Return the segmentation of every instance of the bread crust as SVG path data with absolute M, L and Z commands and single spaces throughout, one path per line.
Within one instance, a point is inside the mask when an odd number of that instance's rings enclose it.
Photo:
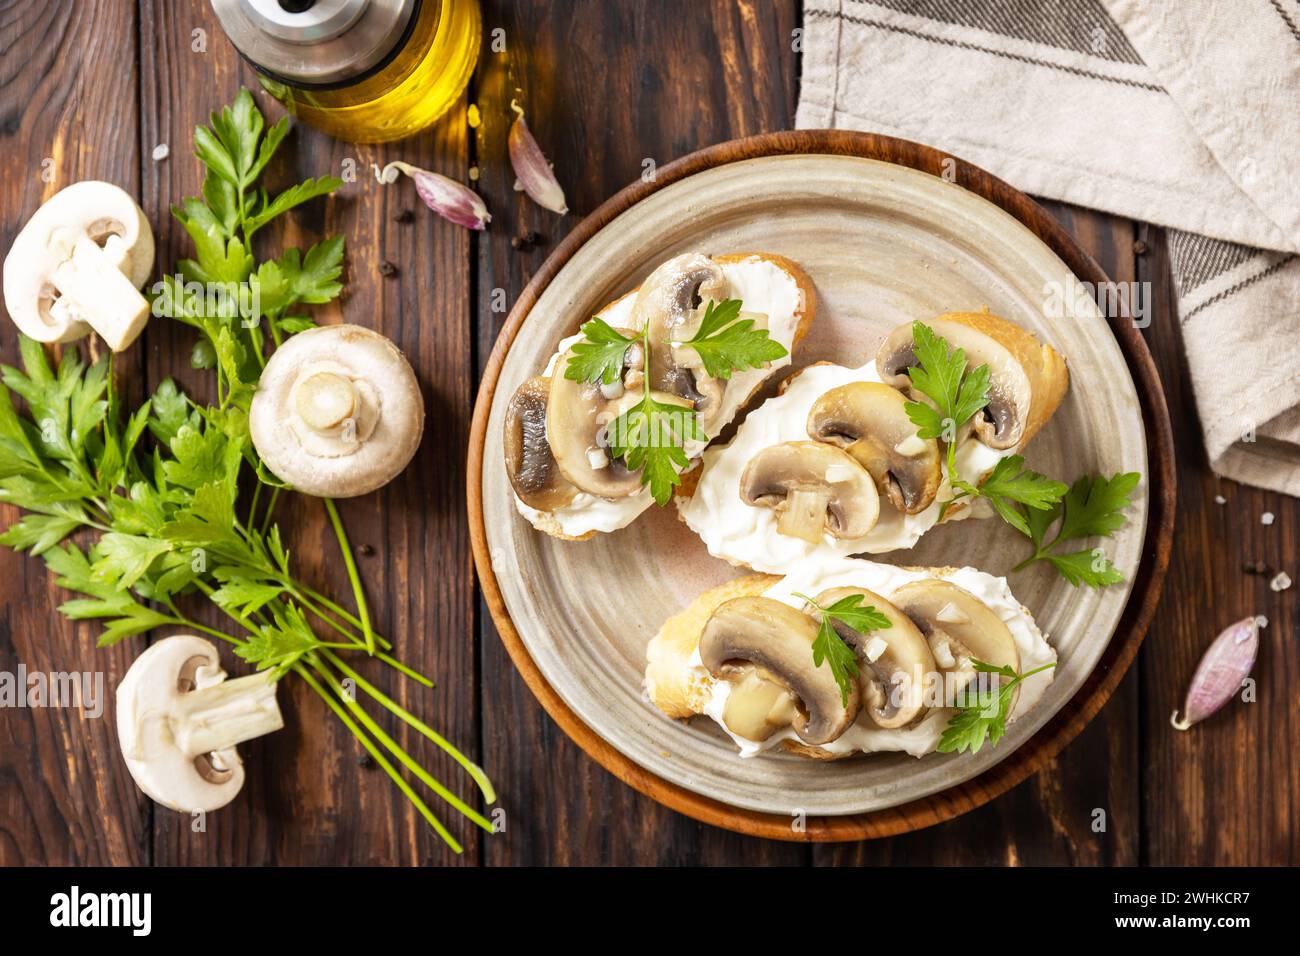
M 745 252 L 710 257 L 717 264 L 733 264 L 755 258 L 771 263 L 790 275 L 800 291 L 802 303 L 796 312 L 797 320 L 790 350 L 791 355 L 808 333 L 817 312 L 817 295 L 812 279 L 802 267 L 792 260 L 773 253 Z M 530 520 L 534 527 L 552 537 L 567 541 L 586 541 L 600 533 L 594 530 L 578 536 L 564 534 L 557 518 L 551 512 L 537 512 L 536 518 Z M 679 488 L 688 485 L 692 491 L 698 481 L 700 468 L 693 467 L 682 475 L 683 483 Z M 638 293 L 639 287 L 611 301 L 597 311 L 595 315 L 604 315 L 625 299 Z M 761 389 L 766 379 L 760 380 L 740 404 L 742 408 Z

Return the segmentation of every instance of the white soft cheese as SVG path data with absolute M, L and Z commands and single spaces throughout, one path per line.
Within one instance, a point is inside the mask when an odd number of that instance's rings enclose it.
M 861 587 L 888 599 L 902 586 L 922 579 L 937 578 L 967 590 L 993 611 L 1007 626 L 1019 650 L 1021 673 L 1057 660 L 1057 655 L 1036 624 L 1031 614 L 1015 600 L 1004 577 L 997 577 L 967 566 L 937 574 L 924 570 L 912 570 L 851 558 L 835 558 L 799 567 L 765 592 L 767 596 L 802 610 L 805 602 L 794 594 L 816 594 L 835 587 Z M 932 708 L 918 723 L 907 728 L 879 729 L 864 712 L 838 739 L 820 748 L 836 754 L 900 751 L 919 757 L 934 751 L 953 710 Z M 726 700 L 732 686 L 728 681 L 713 679 L 702 665 L 697 649 L 691 661 L 697 679 L 710 688 L 710 698 L 704 710 L 734 740 L 744 758 L 777 746 L 784 739 L 799 739 L 792 728 L 784 728 L 760 743 L 733 734 L 721 720 Z M 1008 718 L 1009 723 L 1023 716 L 1035 705 L 1053 679 L 1053 668 L 1023 680 L 1014 708 Z
M 744 311 L 766 314 L 769 336 L 791 351 L 799 314 L 805 305 L 801 289 L 789 274 L 771 262 L 755 256 L 738 262 L 720 265 L 727 283 L 726 297 L 741 299 Z M 607 499 L 581 492 L 569 503 L 551 513 L 564 534 L 577 537 L 592 531 L 610 532 L 626 526 L 654 503 L 648 488 L 621 499 Z M 753 389 L 776 370 L 790 364 L 789 354 L 766 367 L 734 373 L 723 393 L 723 409 L 718 421 L 718 430 L 731 421 Z M 630 293 L 617 301 L 599 316 L 615 328 L 632 328 L 632 314 L 636 296 Z M 550 375 L 566 350 L 583 336 L 579 334 L 562 340 L 547 366 L 545 374 Z M 543 515 L 514 496 L 517 510 L 536 527 Z M 686 447 L 689 457 L 697 458 L 705 444 L 689 442 Z
M 677 499 L 683 517 L 714 556 L 767 573 L 781 573 L 805 563 L 856 554 L 879 553 L 911 547 L 938 522 L 941 503 L 953 496 L 946 472 L 934 504 L 914 516 L 897 511 L 882 495 L 878 522 L 864 537 L 841 540 L 827 533 L 816 543 L 778 532 L 778 514 L 771 508 L 746 504 L 740 497 L 740 481 L 747 464 L 763 449 L 789 441 L 808 441 L 807 417 L 815 401 L 832 388 L 855 382 L 880 382 L 873 361 L 857 369 L 834 365 L 815 365 L 800 371 L 790 382 L 784 394 L 772 398 L 750 413 L 729 445 L 709 447 L 703 454 L 703 473 L 690 500 Z M 1013 452 L 993 450 L 972 437 L 959 444 L 956 454 L 957 469 L 962 478 L 974 484 L 1004 456 Z M 949 520 L 970 516 L 969 507 L 951 513 Z

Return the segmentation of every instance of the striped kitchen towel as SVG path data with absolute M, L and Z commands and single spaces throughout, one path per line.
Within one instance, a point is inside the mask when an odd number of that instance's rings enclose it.
M 1182 333 L 1210 463 L 1226 477 L 1300 496 L 1300 183 L 1293 168 L 1300 156 L 1300 0 L 805 0 L 799 127 L 866 129 L 927 143 L 980 165 L 1027 192 L 1167 227 Z

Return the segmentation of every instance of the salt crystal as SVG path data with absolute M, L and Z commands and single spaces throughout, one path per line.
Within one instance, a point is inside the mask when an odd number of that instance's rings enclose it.
M 155 146 L 152 151 L 151 156 L 154 161 L 161 161 L 166 159 L 169 155 L 169 147 L 166 143 L 162 143 Z
M 1261 516 L 1261 523 L 1267 526 L 1273 524 L 1275 516 L 1272 512 L 1264 512 Z
M 1216 495 L 1214 498 L 1215 504 L 1222 505 L 1226 503 L 1226 498 L 1221 495 Z
M 1270 581 L 1270 586 L 1273 591 L 1278 592 L 1291 588 L 1292 580 L 1286 572 L 1280 572 Z

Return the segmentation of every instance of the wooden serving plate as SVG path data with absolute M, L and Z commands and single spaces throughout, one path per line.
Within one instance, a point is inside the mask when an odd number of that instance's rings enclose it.
M 721 144 L 662 167 L 653 182 L 631 185 L 602 205 L 561 243 L 522 293 L 500 335 L 484 373 L 471 425 L 467 500 L 474 558 L 490 612 L 514 662 L 546 710 L 584 750 L 623 781 L 681 813 L 740 832 L 788 840 L 837 841 L 893 835 L 941 822 L 985 803 L 1043 767 L 1101 709 L 1131 662 L 1154 613 L 1171 548 L 1175 493 L 1171 428 L 1161 386 L 1147 348 L 1127 313 L 1105 319 L 1086 298 L 1061 320 L 1044 315 L 1045 282 L 1107 282 L 1098 265 L 1032 200 L 980 169 L 927 147 L 883 136 L 839 131 L 780 132 Z M 1012 725 L 999 747 L 973 755 L 877 755 L 825 765 L 782 754 L 743 761 L 710 722 L 670 723 L 639 697 L 644 646 L 661 622 L 705 588 L 738 572 L 709 555 L 670 508 L 649 512 L 625 530 L 587 542 L 559 542 L 535 532 L 513 510 L 499 450 L 501 410 L 520 380 L 540 372 L 556 343 L 603 303 L 631 289 L 657 262 L 689 247 L 709 252 L 764 251 L 788 255 L 808 268 L 823 300 L 812 333 L 793 363 L 798 368 L 824 358 L 855 365 L 871 357 L 883 334 L 901 321 L 986 306 L 1056 344 L 1071 364 L 1072 387 L 1059 413 L 1026 452 L 1030 465 L 1068 481 L 1083 473 L 1139 470 L 1145 475 L 1127 525 L 1106 547 L 1128 583 L 1098 592 L 1073 588 L 1042 566 L 1010 577 L 1017 597 L 1033 611 L 1061 654 L 1057 678 L 1034 712 Z M 1004 575 L 1025 551 L 1025 542 L 999 521 L 938 527 L 916 549 L 875 559 L 904 564 L 973 566 Z

